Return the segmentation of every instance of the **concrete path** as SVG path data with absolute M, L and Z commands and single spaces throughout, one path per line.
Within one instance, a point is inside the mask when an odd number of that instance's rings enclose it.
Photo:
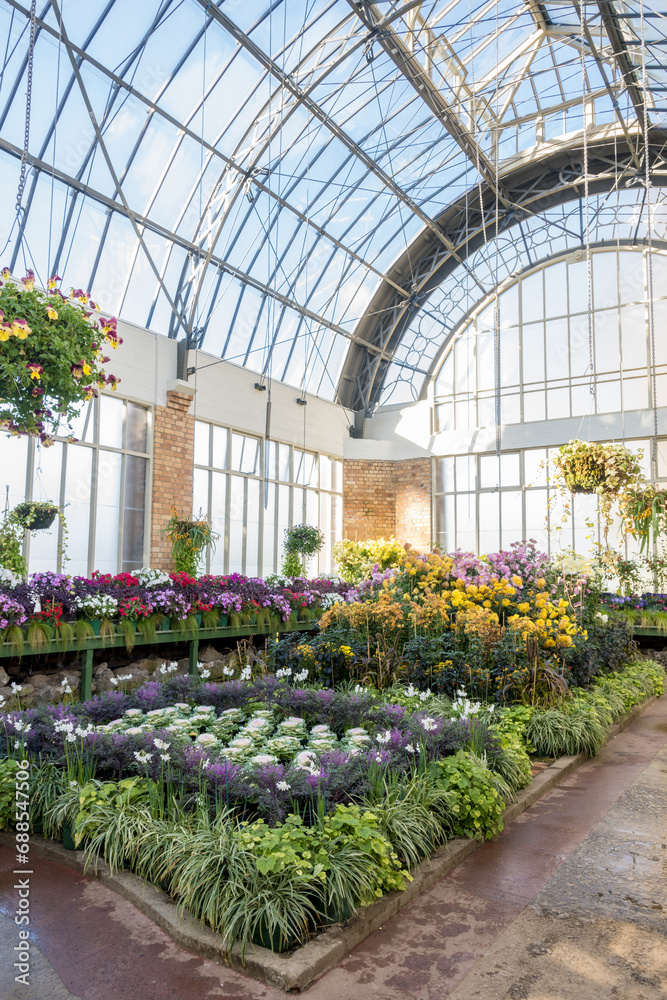
M 612 741 L 596 759 L 587 762 L 433 888 L 391 920 L 302 995 L 309 1000 L 477 1000 L 667 1000 L 667 695 Z M 33 859 L 31 882 L 31 967 L 29 987 L 13 982 L 17 929 L 12 919 L 17 906 L 13 854 L 0 849 L 0 1000 L 205 1000 L 278 1000 L 286 995 L 182 950 L 136 908 L 99 883 L 50 861 Z

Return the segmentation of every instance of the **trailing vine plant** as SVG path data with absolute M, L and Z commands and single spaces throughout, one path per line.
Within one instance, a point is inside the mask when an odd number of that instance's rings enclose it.
M 180 515 L 173 506 L 171 517 L 164 530 L 172 545 L 172 559 L 176 572 L 184 572 L 191 576 L 196 577 L 201 554 L 208 545 L 213 553 L 219 536 L 213 529 L 200 510 L 197 518 L 190 518 Z

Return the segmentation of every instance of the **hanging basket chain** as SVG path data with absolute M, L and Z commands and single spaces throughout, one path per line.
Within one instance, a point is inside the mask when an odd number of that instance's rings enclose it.
M 27 176 L 27 167 L 29 152 L 33 71 L 36 24 L 36 0 L 32 0 L 30 10 L 30 30 L 28 52 L 26 90 L 26 106 L 24 136 L 24 144 L 20 164 L 20 174 L 15 208 L 17 217 L 20 215 Z
M 642 86 L 643 93 L 642 108 L 644 148 L 645 200 L 647 211 L 647 292 L 649 319 L 650 360 L 653 418 L 653 441 L 651 458 L 654 478 L 658 475 L 657 461 L 658 453 L 658 416 L 655 327 L 654 317 L 652 231 L 651 186 L 648 104 L 647 98 L 648 88 L 645 40 L 645 20 L 644 1 L 640 0 L 640 19 Z

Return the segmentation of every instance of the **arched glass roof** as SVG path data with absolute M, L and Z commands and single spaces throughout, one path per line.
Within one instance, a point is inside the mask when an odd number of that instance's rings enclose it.
M 464 310 L 486 291 L 488 278 L 474 279 L 484 265 L 452 245 L 439 220 L 458 199 L 493 196 L 498 212 L 513 213 L 516 200 L 505 179 L 536 162 L 581 148 L 584 119 L 591 144 L 604 140 L 623 150 L 623 171 L 642 175 L 644 125 L 658 144 L 667 115 L 665 58 L 667 7 L 666 1 L 559 3 L 518 0 L 480 2 L 358 2 L 343 0 L 43 0 L 37 3 L 27 181 L 19 225 L 12 226 L 24 133 L 30 2 L 0 0 L 0 182 L 4 192 L 0 242 L 10 239 L 2 260 L 18 271 L 26 261 L 43 279 L 56 270 L 68 285 L 85 286 L 108 312 L 318 394 L 356 406 L 383 398 L 395 401 L 417 394 L 457 311 L 454 298 L 472 282 Z M 456 281 L 433 292 L 426 274 L 415 281 L 410 254 L 426 233 L 464 263 Z M 386 286 L 412 311 L 392 340 L 377 330 L 371 300 Z M 539 217 L 546 230 L 570 225 L 567 207 Z M 357 365 L 353 352 L 371 353 L 373 365 Z M 428 326 L 430 315 L 442 316 L 441 330 Z M 517 237 L 507 221 L 503 245 Z

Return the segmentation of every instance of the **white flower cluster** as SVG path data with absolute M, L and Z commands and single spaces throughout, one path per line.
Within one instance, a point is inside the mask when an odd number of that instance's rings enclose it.
M 422 703 L 427 701 L 433 695 L 430 689 L 421 692 L 411 683 L 405 690 L 405 697 L 412 698 L 418 697 Z
M 144 587 L 153 587 L 166 585 L 170 583 L 170 578 L 168 573 L 158 569 L 144 567 L 132 574 L 138 579 L 140 585 Z
M 83 597 L 76 597 L 74 603 L 76 608 L 81 611 L 88 617 L 94 619 L 109 618 L 115 615 L 118 607 L 118 603 L 117 599 L 110 595 L 102 593 Z
M 168 676 L 175 672 L 178 668 L 178 664 L 177 661 L 171 661 L 168 665 L 165 661 L 157 668 L 157 672 L 164 676 Z
M 589 560 L 585 557 L 577 554 L 572 550 L 568 550 L 554 556 L 554 562 L 557 568 L 564 576 L 580 578 L 583 577 L 592 577 L 596 576 L 597 571 Z
M 595 613 L 595 619 L 601 623 L 605 625 L 608 621 L 608 614 L 599 611 Z
M 323 609 L 326 610 L 338 603 L 343 603 L 344 600 L 342 596 L 336 593 L 323 594 L 320 600 L 320 604 Z
M 127 674 L 120 675 L 110 678 L 110 682 L 113 686 L 117 686 L 121 684 L 129 683 L 133 676 L 130 672 Z
M 20 578 L 9 570 L 3 567 L 0 567 L 0 584 L 10 588 L 14 588 L 21 582 Z
M 492 703 L 473 702 L 468 699 L 465 689 L 461 688 L 456 693 L 456 697 L 452 704 L 452 717 L 462 719 L 466 719 L 484 712 L 491 713 L 495 710 L 495 705 Z

